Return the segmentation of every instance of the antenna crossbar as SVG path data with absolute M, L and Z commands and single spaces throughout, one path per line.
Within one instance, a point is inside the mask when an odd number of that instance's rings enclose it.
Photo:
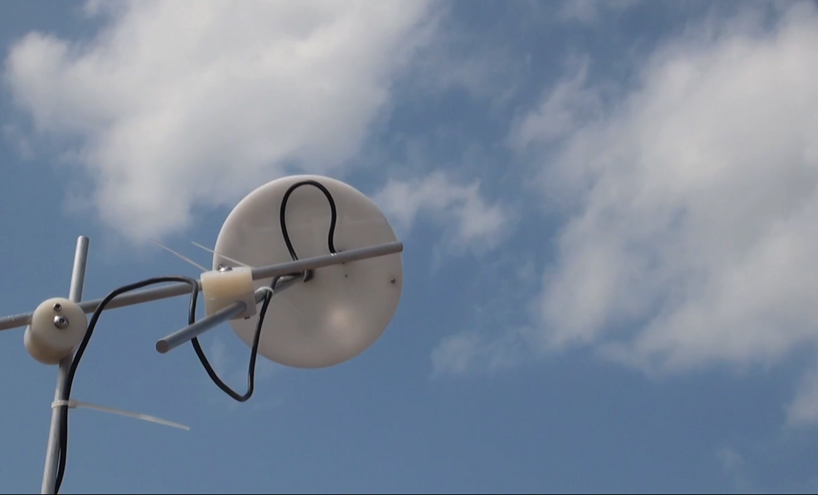
M 320 268 L 350 262 L 368 259 L 403 252 L 403 244 L 398 241 L 373 246 L 353 249 L 332 254 L 261 267 L 252 269 L 252 280 L 260 280 L 306 272 Z M 106 309 L 118 308 L 173 297 L 190 294 L 190 286 L 184 283 L 174 283 L 163 287 L 155 288 L 124 294 L 112 300 Z M 0 318 L 0 331 L 24 326 L 30 324 L 32 313 L 24 313 Z M 93 313 L 103 300 L 97 299 L 80 303 L 80 307 L 87 313 Z

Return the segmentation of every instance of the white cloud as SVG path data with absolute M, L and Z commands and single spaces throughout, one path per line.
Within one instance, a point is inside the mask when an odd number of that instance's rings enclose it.
M 484 352 L 482 343 L 479 335 L 472 333 L 464 333 L 446 337 L 442 341 L 435 349 L 432 354 L 433 374 L 464 374 L 472 367 L 475 360 Z
M 804 377 L 798 388 L 796 396 L 794 400 L 787 408 L 787 421 L 789 425 L 794 426 L 810 425 L 818 423 L 818 369 L 814 369 Z
M 462 249 L 467 247 L 477 252 L 482 252 L 495 248 L 503 235 L 514 225 L 511 216 L 507 208 L 497 204 L 490 204 L 480 195 L 480 184 L 476 181 L 466 185 L 453 183 L 444 173 L 437 171 L 426 177 L 403 181 L 399 180 L 390 180 L 382 190 L 375 195 L 374 200 L 383 210 L 385 215 L 395 224 L 396 230 L 407 232 L 420 214 L 429 215 L 431 219 L 444 227 L 453 227 L 446 234 L 447 241 L 453 248 Z
M 10 49 L 3 76 L 17 106 L 30 115 L 36 133 L 78 144 L 71 150 L 94 181 L 93 202 L 103 221 L 135 241 L 187 227 L 193 206 L 230 204 L 263 182 L 284 174 L 286 165 L 296 163 L 315 174 L 335 171 L 356 154 L 368 127 L 388 103 L 392 77 L 404 66 L 414 49 L 427 39 L 428 1 L 333 2 L 319 1 L 278 2 L 175 1 L 88 2 L 87 14 L 109 16 L 103 30 L 88 43 L 76 43 L 41 33 L 29 33 Z
M 461 333 L 445 337 L 433 351 L 431 356 L 433 371 L 433 375 L 467 375 L 478 370 L 491 372 L 512 367 L 517 364 L 523 355 L 520 346 L 522 342 L 516 333 L 510 333 L 500 338 L 492 338 L 484 334 L 471 331 Z
M 622 11 L 638 3 L 638 0 L 566 0 L 563 5 L 558 14 L 559 19 L 565 21 L 574 21 L 586 24 L 591 24 L 597 22 L 605 10 Z
M 738 492 L 746 493 L 757 492 L 757 488 L 747 475 L 747 471 L 744 458 L 741 453 L 731 446 L 726 445 L 716 450 L 716 456 L 724 471 L 732 480 Z
M 605 355 L 650 371 L 677 372 L 724 363 L 742 366 L 778 364 L 792 349 L 818 343 L 818 66 L 818 14 L 811 4 L 793 4 L 767 29 L 762 16 L 752 12 L 720 26 L 708 24 L 657 50 L 643 69 L 638 87 L 603 115 L 573 118 L 571 109 L 589 109 L 590 87 L 574 71 L 512 135 L 511 142 L 543 144 L 565 135 L 556 147 L 556 157 L 544 165 L 544 187 L 551 207 L 560 206 L 569 218 L 557 237 L 558 258 L 545 274 L 536 312 L 540 330 L 532 335 L 544 349 L 562 349 L 574 345 L 593 345 Z M 791 417 L 818 419 L 813 403 L 814 387 L 807 387 L 791 411 Z
M 743 456 L 732 447 L 730 446 L 724 446 L 716 451 L 716 455 L 723 468 L 728 471 L 734 471 L 742 467 L 744 463 Z
M 431 361 L 434 377 L 490 374 L 516 367 L 537 357 L 530 347 L 528 321 L 525 308 L 538 287 L 539 276 L 535 263 L 506 242 L 502 246 L 509 249 L 498 249 L 494 256 L 481 259 L 479 265 L 472 269 L 477 285 L 491 289 L 472 295 L 469 299 L 473 310 L 471 316 L 459 319 L 459 333 L 445 336 L 431 352 Z M 506 330 L 498 333 L 497 328 Z
M 568 60 L 567 67 L 568 76 L 564 78 L 546 95 L 538 108 L 526 115 L 511 134 L 511 145 L 520 150 L 534 142 L 552 142 L 563 138 L 581 123 L 598 114 L 602 109 L 602 102 L 599 94 L 587 87 L 589 61 L 587 57 L 573 57 Z
M 15 149 L 22 159 L 27 160 L 32 160 L 35 156 L 35 151 L 29 139 L 16 128 L 7 124 L 0 127 L 0 132 L 2 132 L 3 138 L 13 149 Z

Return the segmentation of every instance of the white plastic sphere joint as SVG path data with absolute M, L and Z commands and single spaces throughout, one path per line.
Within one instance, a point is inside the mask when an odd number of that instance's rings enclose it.
M 62 298 L 52 298 L 41 303 L 34 311 L 31 318 L 31 322 L 24 332 L 24 344 L 30 355 L 39 362 L 49 365 L 58 364 L 63 358 L 68 357 L 81 342 L 87 330 L 87 316 L 78 304 L 68 299 Z

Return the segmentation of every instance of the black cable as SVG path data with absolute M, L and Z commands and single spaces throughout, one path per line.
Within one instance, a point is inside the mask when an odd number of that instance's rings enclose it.
M 254 383 L 255 367 L 263 322 L 270 302 L 272 298 L 272 292 L 266 292 L 264 300 L 259 315 L 252 345 L 248 374 L 248 387 L 245 394 L 240 395 L 224 383 L 218 376 L 208 361 L 199 343 L 197 338 L 193 338 L 191 341 L 196 354 L 211 380 L 225 393 L 238 402 L 246 402 L 253 395 L 254 389 Z M 279 278 L 274 277 L 270 286 L 270 290 L 274 291 Z
M 189 307 L 188 324 L 193 324 L 196 319 L 196 309 L 199 291 L 198 282 L 192 278 L 181 276 L 162 276 L 148 279 L 118 288 L 105 297 L 93 313 L 84 336 L 73 359 L 60 395 L 60 400 L 68 402 L 77 369 L 92 336 L 99 317 L 107 306 L 116 296 L 151 285 L 170 282 L 183 282 L 191 286 L 191 297 Z M 248 374 L 248 389 L 245 394 L 239 395 L 223 382 L 215 372 L 206 357 L 197 338 L 191 340 L 195 352 L 211 380 L 224 392 L 238 402 L 245 402 L 253 395 L 254 385 L 255 367 L 263 322 L 279 277 L 274 277 L 270 286 L 271 291 L 266 294 L 260 311 L 252 346 Z M 328 248 L 330 253 L 335 254 L 334 237 L 337 220 L 337 208 L 333 197 L 325 186 L 314 180 L 304 180 L 293 185 L 285 192 L 280 208 L 280 221 L 282 234 L 291 257 L 294 261 L 298 259 L 289 236 L 286 225 L 286 206 L 290 196 L 295 189 L 304 185 L 311 185 L 321 190 L 327 199 L 331 210 L 330 227 L 328 233 Z M 55 484 L 55 494 L 59 493 L 64 477 L 67 460 L 68 432 L 68 404 L 61 406 L 61 430 L 59 442 L 59 464 Z
M 191 340 L 195 352 L 211 380 L 225 393 L 238 402 L 247 402 L 254 392 L 254 384 L 255 366 L 264 318 L 273 293 L 269 292 L 265 296 L 264 302 L 260 312 L 252 344 L 248 375 L 248 391 L 240 395 L 222 381 L 210 364 L 197 338 Z M 289 187 L 283 196 L 280 208 L 280 223 L 283 237 L 290 255 L 294 261 L 298 259 L 292 244 L 286 225 L 286 211 L 287 203 L 292 193 L 299 187 L 306 185 L 311 185 L 319 189 L 327 198 L 331 212 L 330 227 L 328 233 L 328 248 L 331 253 L 335 253 L 334 241 L 335 229 L 337 221 L 337 209 L 332 195 L 324 185 L 314 180 L 304 180 L 296 183 Z M 273 291 L 279 279 L 274 277 L 269 288 Z
M 263 322 L 270 302 L 279 278 L 274 277 L 270 286 L 271 292 L 266 293 L 264 302 L 259 315 L 251 349 L 251 354 L 248 372 L 248 387 L 246 393 L 240 395 L 222 381 L 210 364 L 197 338 L 191 340 L 195 352 L 211 380 L 225 393 L 238 402 L 247 402 L 254 392 L 254 383 L 255 367 Z M 279 214 L 282 234 L 290 255 L 294 261 L 298 259 L 289 236 L 286 224 L 286 207 L 291 194 L 299 187 L 306 185 L 311 185 L 321 190 L 327 199 L 330 207 L 331 213 L 330 227 L 328 233 L 328 248 L 331 253 L 335 253 L 334 241 L 335 229 L 337 221 L 337 209 L 332 195 L 324 185 L 314 180 L 304 180 L 296 183 L 289 187 L 283 196 Z
M 330 207 L 331 213 L 330 227 L 328 233 L 328 248 L 330 253 L 335 254 L 334 238 L 337 219 L 337 211 L 334 199 L 325 186 L 318 182 L 313 180 L 305 180 L 292 185 L 284 194 L 280 208 L 280 224 L 283 237 L 290 255 L 293 261 L 299 260 L 292 245 L 286 225 L 286 206 L 290 196 L 296 188 L 306 185 L 311 185 L 319 189 L 324 194 L 328 201 Z
M 103 299 L 92 315 L 85 334 L 70 365 L 60 396 L 61 401 L 68 401 L 71 395 L 71 391 L 78 366 L 90 341 L 99 318 L 107 305 L 116 297 L 124 293 L 152 285 L 169 282 L 183 282 L 191 285 L 191 301 L 189 311 L 189 319 L 195 320 L 195 310 L 199 289 L 198 282 L 192 278 L 180 276 L 164 276 L 145 280 L 121 287 L 113 291 Z M 55 484 L 55 494 L 59 492 L 64 477 L 67 459 L 68 429 L 68 413 L 69 409 L 67 405 L 62 405 L 60 418 L 61 426 L 59 445 L 59 464 Z
M 196 311 L 199 289 L 197 281 L 191 278 L 179 276 L 168 276 L 154 278 L 124 286 L 111 292 L 100 304 L 93 314 L 84 337 L 71 364 L 60 399 L 66 402 L 70 396 L 71 390 L 78 366 L 92 336 L 99 317 L 111 300 L 122 294 L 151 285 L 175 281 L 188 283 L 192 287 L 189 307 L 188 324 L 193 324 L 196 319 Z M 265 296 L 259 316 L 252 346 L 248 375 L 248 389 L 245 394 L 239 395 L 224 383 L 217 375 L 208 361 L 199 343 L 197 338 L 192 339 L 192 344 L 201 363 L 212 381 L 225 393 L 238 402 L 246 402 L 253 395 L 255 367 L 263 322 L 273 294 L 268 292 Z M 60 458 L 55 485 L 55 493 L 58 493 L 64 477 L 67 459 L 68 427 L 68 407 L 64 404 L 61 411 L 61 431 L 59 447 Z M 275 277 L 269 287 L 274 291 L 279 277 Z

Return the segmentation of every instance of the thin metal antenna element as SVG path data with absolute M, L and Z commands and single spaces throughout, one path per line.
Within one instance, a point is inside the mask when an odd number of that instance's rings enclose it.
M 61 415 L 60 408 L 52 408 L 52 414 L 43 479 L 41 490 L 41 494 L 51 494 L 55 493 L 56 476 L 59 458 L 59 439 L 62 431 L 60 419 Z M 69 294 L 68 298 L 72 301 L 79 303 L 82 298 L 89 246 L 89 239 L 81 235 L 77 241 Z M 60 400 L 63 387 L 67 379 L 68 372 L 74 357 L 73 353 L 60 361 L 54 401 Z
M 190 264 L 198 268 L 204 272 L 208 272 L 210 270 L 199 264 L 187 257 L 164 245 L 153 239 L 150 239 L 151 242 L 164 249 Z
M 396 241 L 368 247 L 352 249 L 329 255 L 325 255 L 272 265 L 252 268 L 253 281 L 263 280 L 278 276 L 285 276 L 335 265 L 379 257 L 402 252 L 404 248 L 403 243 Z M 176 283 L 161 287 L 137 291 L 119 296 L 111 301 L 106 310 L 128 306 L 162 299 L 190 294 L 190 286 L 184 283 Z M 24 313 L 0 318 L 0 331 L 7 330 L 28 325 L 31 321 L 32 313 Z M 80 303 L 80 307 L 87 313 L 93 313 L 103 299 L 97 299 Z
M 156 342 L 156 350 L 160 353 L 164 354 L 185 343 L 226 321 L 242 313 L 245 309 L 245 302 L 237 301 L 231 305 L 184 328 Z M 255 301 L 258 305 L 263 299 L 268 291 L 271 293 L 271 297 L 294 285 L 297 282 L 302 282 L 304 277 L 299 274 L 298 276 L 282 277 L 283 281 L 279 282 L 275 290 L 269 287 L 261 287 L 255 291 Z
M 207 247 L 197 243 L 193 241 L 191 241 L 193 245 L 202 249 L 210 253 L 221 257 L 229 261 L 237 264 L 244 267 L 252 268 L 251 266 L 229 257 L 222 254 L 220 254 L 213 250 Z

